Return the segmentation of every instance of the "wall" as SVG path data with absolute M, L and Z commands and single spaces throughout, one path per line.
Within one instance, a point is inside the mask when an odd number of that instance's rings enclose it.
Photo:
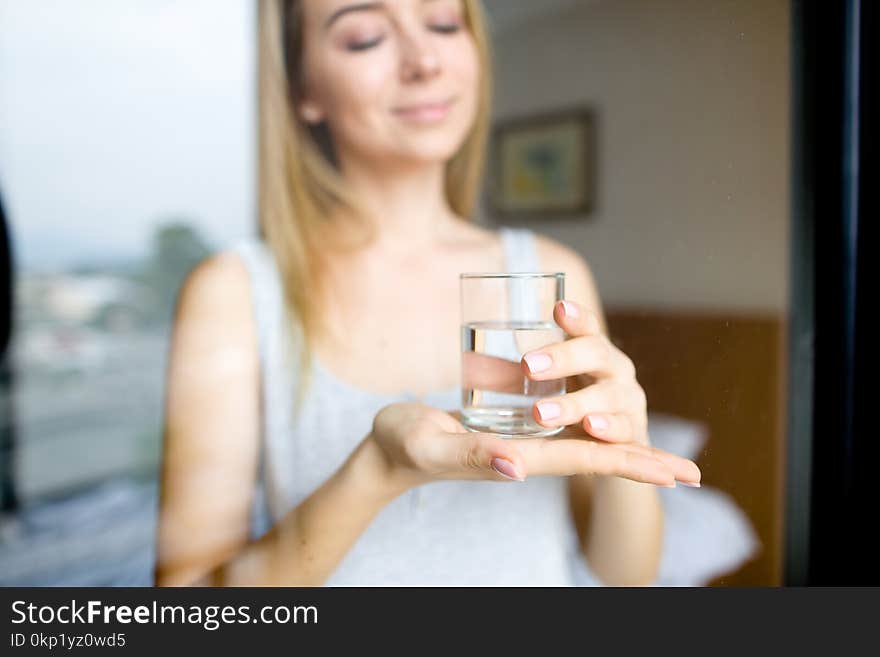
M 527 225 L 576 248 L 591 263 L 605 305 L 784 311 L 787 305 L 789 134 L 789 47 L 788 4 L 781 0 L 587 0 L 575 7 L 496 34 L 496 117 L 503 118 L 585 103 L 597 111 L 598 154 L 597 209 L 587 217 L 530 220 Z

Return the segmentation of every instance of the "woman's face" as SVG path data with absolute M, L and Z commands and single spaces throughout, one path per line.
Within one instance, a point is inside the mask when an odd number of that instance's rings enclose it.
M 367 3 L 360 0 L 302 0 L 304 98 L 298 109 L 301 117 L 311 124 L 326 120 L 342 162 L 348 157 L 386 163 L 444 161 L 454 156 L 475 120 L 478 91 L 479 63 L 476 46 L 465 20 L 462 0 L 387 0 Z

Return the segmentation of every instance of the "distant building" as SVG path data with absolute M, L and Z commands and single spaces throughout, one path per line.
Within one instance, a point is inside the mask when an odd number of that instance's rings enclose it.
M 46 308 L 60 320 L 75 323 L 86 323 L 96 318 L 103 307 L 110 305 L 123 304 L 138 297 L 139 286 L 125 279 L 109 275 L 83 275 L 73 276 L 65 274 L 58 276 L 50 283 L 46 292 Z
M 154 292 L 147 287 L 121 276 L 109 274 L 24 274 L 18 280 L 16 294 L 19 316 L 23 326 L 49 323 L 56 325 L 79 326 L 88 325 L 107 330 L 129 330 L 140 325 L 145 317 L 150 314 L 157 303 Z

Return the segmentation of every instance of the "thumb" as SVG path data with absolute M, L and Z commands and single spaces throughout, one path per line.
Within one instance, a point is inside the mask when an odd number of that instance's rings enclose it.
M 494 471 L 508 479 L 512 479 L 518 481 L 525 481 L 525 474 L 522 474 L 522 468 L 514 463 L 502 457 L 496 457 L 491 460 L 491 466 Z
M 493 434 L 478 432 L 472 432 L 472 436 L 464 448 L 463 461 L 470 469 L 477 469 L 487 473 L 494 479 L 523 481 L 527 474 L 523 458 L 512 444 L 509 439 L 500 438 Z

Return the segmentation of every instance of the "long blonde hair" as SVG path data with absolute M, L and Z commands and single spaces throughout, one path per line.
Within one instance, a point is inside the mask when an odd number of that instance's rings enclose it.
M 258 186 L 260 235 L 273 255 L 281 277 L 284 307 L 282 332 L 286 365 L 292 367 L 291 329 L 299 328 L 299 370 L 302 375 L 295 405 L 299 409 L 311 378 L 311 347 L 313 336 L 324 330 L 318 305 L 320 284 L 319 250 L 332 246 L 343 249 L 358 248 L 372 239 L 367 222 L 356 219 L 365 216 L 359 201 L 346 186 L 333 160 L 332 146 L 326 131 L 304 123 L 295 110 L 300 92 L 302 28 L 300 0 L 261 0 L 259 4 L 259 155 Z M 492 95 L 492 54 L 481 0 L 463 0 L 465 20 L 476 43 L 481 73 L 475 122 L 458 152 L 446 165 L 445 193 L 448 204 L 458 216 L 472 220 L 484 166 L 486 144 L 489 131 Z M 329 245 L 321 228 L 331 214 L 348 217 L 352 227 L 342 244 Z

